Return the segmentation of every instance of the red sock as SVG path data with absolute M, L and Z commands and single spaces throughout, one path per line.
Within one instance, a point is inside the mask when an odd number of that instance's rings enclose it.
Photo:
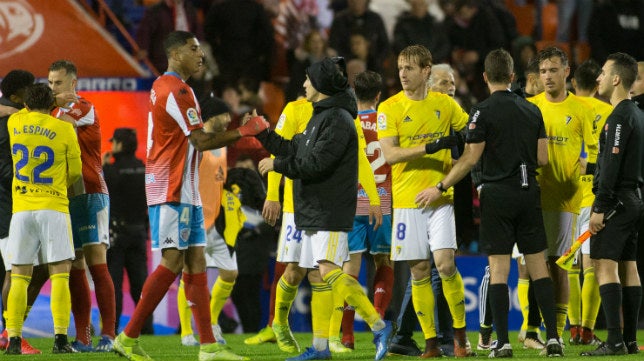
M 285 271 L 287 265 L 286 263 L 276 262 L 274 269 L 274 275 L 270 291 L 269 315 L 268 320 L 268 326 L 272 326 L 275 310 L 275 306 L 276 288 L 278 284 L 280 279 Z
M 81 269 L 71 269 L 70 274 L 70 283 L 71 309 L 74 317 L 76 332 L 76 339 L 86 345 L 88 345 L 91 341 L 90 329 L 91 307 L 91 296 L 89 284 L 86 275 L 85 268 Z
M 142 328 L 146 320 L 152 313 L 164 296 L 171 285 L 175 280 L 177 275 L 167 268 L 159 264 L 152 274 L 149 275 L 144 284 L 139 302 L 135 308 L 134 312 L 130 320 L 124 330 L 125 335 L 132 338 L 138 338 Z
M 394 282 L 393 270 L 391 267 L 383 265 L 377 268 L 374 279 L 374 302 L 373 304 L 375 308 L 379 313 L 382 318 L 384 318 L 384 314 L 388 307 L 392 296 L 393 280 Z
M 107 264 L 98 264 L 89 267 L 90 273 L 95 285 L 95 293 L 100 314 L 102 323 L 102 330 L 101 335 L 109 336 L 113 339 L 115 336 L 115 294 L 114 285 L 108 269 Z
M 352 343 L 354 342 L 354 330 L 355 310 L 352 306 L 348 305 L 345 301 L 344 305 L 344 309 L 341 327 L 342 331 L 342 341 L 343 343 L 347 342 Z M 352 275 L 350 276 L 357 280 L 359 277 Z
M 184 272 L 183 277 L 186 298 L 191 307 L 198 331 L 201 344 L 208 344 L 216 342 L 211 326 L 210 301 L 209 299 L 210 295 L 207 283 L 207 276 L 205 272 L 193 274 L 189 274 Z

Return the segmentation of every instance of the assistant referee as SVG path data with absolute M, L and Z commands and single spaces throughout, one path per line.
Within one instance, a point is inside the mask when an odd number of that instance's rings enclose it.
M 547 246 L 540 205 L 540 188 L 536 181 L 537 167 L 548 163 L 547 141 L 543 119 L 538 108 L 509 90 L 513 77 L 513 60 L 507 51 L 499 49 L 489 53 L 484 61 L 485 71 L 483 75 L 491 94 L 488 99 L 474 106 L 470 113 L 465 150 L 463 155 L 448 175 L 435 187 L 427 188 L 417 195 L 416 202 L 423 208 L 440 198 L 441 193 L 463 178 L 480 159 L 482 184 L 481 195 L 481 225 L 480 232 L 482 249 L 488 254 L 491 276 L 489 295 L 498 338 L 497 347 L 491 350 L 490 357 L 512 357 L 512 350 L 508 336 L 508 324 L 507 311 L 509 307 L 507 279 L 509 272 L 512 249 L 515 242 L 525 257 L 527 266 L 546 327 L 548 341 L 546 348 L 549 356 L 563 356 L 562 347 L 558 340 L 554 307 L 554 288 L 544 260 Z

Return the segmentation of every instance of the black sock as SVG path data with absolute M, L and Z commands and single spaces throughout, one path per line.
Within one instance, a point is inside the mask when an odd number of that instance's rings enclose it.
M 622 308 L 624 323 L 623 338 L 626 343 L 636 341 L 637 327 L 640 307 L 642 296 L 642 290 L 641 286 L 630 286 L 622 288 Z
M 555 310 L 555 297 L 553 281 L 550 277 L 545 277 L 534 281 L 533 280 L 531 288 L 534 288 L 535 297 L 538 303 L 546 328 L 547 339 L 558 338 Z
M 606 342 L 612 347 L 622 342 L 623 341 L 620 329 L 620 311 L 622 304 L 622 291 L 620 283 L 610 283 L 608 284 L 600 285 L 599 289 L 601 298 L 602 307 L 604 311 L 606 322 L 606 327 L 608 334 Z
M 488 295 L 498 340 L 498 347 L 502 347 L 505 343 L 509 343 L 508 328 L 508 311 L 509 307 L 508 288 L 507 284 L 490 284 L 488 290 Z
M 528 317 L 528 321 L 527 325 L 530 327 L 535 327 L 539 328 L 541 325 L 541 315 L 536 297 L 534 290 L 534 285 L 531 279 L 529 282 L 528 298 L 529 306 Z

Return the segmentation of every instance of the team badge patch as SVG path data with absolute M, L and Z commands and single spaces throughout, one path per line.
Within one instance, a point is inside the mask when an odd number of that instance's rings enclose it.
M 194 108 L 190 108 L 186 111 L 186 115 L 188 119 L 190 125 L 196 125 L 200 123 L 200 119 L 197 110 Z
M 275 129 L 277 130 L 281 130 L 283 127 L 286 120 L 286 116 L 285 114 L 281 114 L 276 125 Z
M 377 119 L 378 129 L 381 130 L 386 130 L 386 115 L 383 113 L 379 113 Z
M 190 229 L 188 228 L 184 228 L 180 230 L 180 238 L 184 241 L 188 241 L 188 240 L 190 236 Z

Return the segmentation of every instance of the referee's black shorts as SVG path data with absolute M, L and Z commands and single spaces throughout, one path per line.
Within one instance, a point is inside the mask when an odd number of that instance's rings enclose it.
M 482 188 L 480 197 L 481 209 L 480 240 L 482 251 L 489 255 L 502 255 L 511 254 L 515 241 L 520 252 L 524 254 L 534 254 L 547 249 L 547 244 L 541 209 L 540 190 L 536 180 L 532 180 L 527 190 L 522 188 L 517 180 L 507 180 L 502 182 L 485 183 Z
M 638 232 L 644 207 L 637 190 L 617 191 L 617 197 L 623 204 L 612 218 L 605 222 L 605 227 L 598 233 L 590 238 L 590 253 L 591 259 L 609 259 L 617 262 L 622 261 L 636 261 L 637 255 Z

